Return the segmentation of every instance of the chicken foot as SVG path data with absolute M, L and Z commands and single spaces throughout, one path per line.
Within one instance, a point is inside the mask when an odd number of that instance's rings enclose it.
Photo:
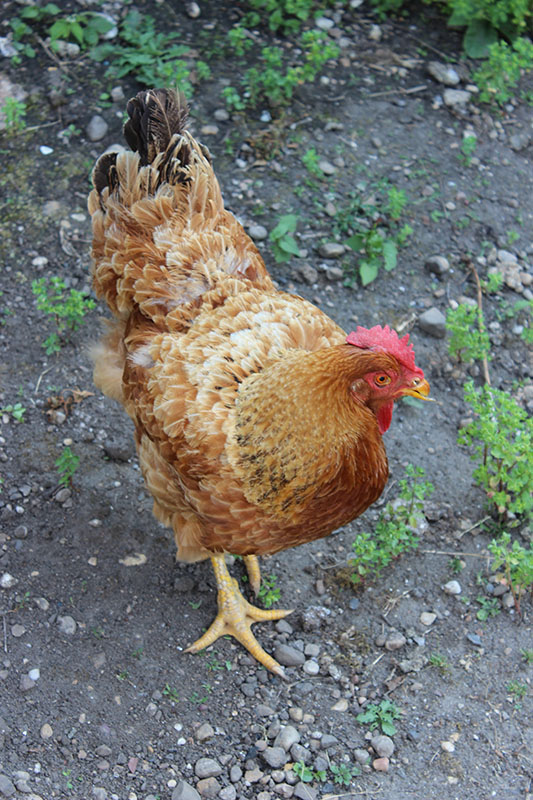
M 243 557 L 248 576 L 249 582 L 255 597 L 258 596 L 261 584 L 261 576 L 258 558 L 254 555 L 253 555 Z
M 282 609 L 259 609 L 247 602 L 240 592 L 237 581 L 230 576 L 225 561 L 224 554 L 211 556 L 212 563 L 218 588 L 218 614 L 206 633 L 186 649 L 186 652 L 195 653 L 214 643 L 221 636 L 230 635 L 237 639 L 250 653 L 258 661 L 275 674 L 284 677 L 284 670 L 278 662 L 263 650 L 250 629 L 254 622 L 281 619 L 293 611 Z M 259 590 L 260 580 L 259 566 L 256 556 L 248 556 L 245 563 L 248 569 L 252 588 Z

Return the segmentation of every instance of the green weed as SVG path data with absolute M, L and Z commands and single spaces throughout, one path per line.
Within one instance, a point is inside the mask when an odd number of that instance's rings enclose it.
M 476 599 L 481 607 L 476 614 L 476 618 L 481 621 L 485 621 L 491 617 L 495 616 L 501 612 L 501 608 L 497 598 L 491 598 L 481 595 L 479 595 Z
M 529 665 L 533 664 L 533 649 L 527 649 L 523 648 L 525 649 L 521 649 L 521 654 L 527 664 Z
M 274 574 L 262 577 L 261 586 L 259 590 L 258 596 L 262 601 L 265 608 L 269 608 L 279 601 L 281 594 L 281 590 L 277 585 L 278 577 Z
M 162 694 L 167 697 L 173 702 L 179 702 L 179 694 L 176 688 L 171 686 L 167 683 L 163 689 Z
M 23 101 L 7 96 L 1 109 L 5 119 L 5 129 L 8 134 L 15 134 L 23 131 L 26 126 L 25 120 L 26 110 L 26 105 Z
M 385 699 L 378 704 L 371 704 L 367 705 L 364 712 L 359 713 L 356 717 L 357 721 L 363 724 L 370 724 L 370 730 L 380 727 L 384 734 L 392 737 L 397 733 L 397 729 L 392 721 L 401 717 L 401 711 L 392 701 Z
M 62 450 L 60 455 L 54 463 L 59 474 L 59 484 L 65 487 L 69 486 L 72 483 L 72 479 L 79 465 L 79 456 L 75 455 L 69 446 L 65 446 Z
M 477 305 L 464 304 L 460 304 L 454 309 L 448 309 L 446 319 L 446 326 L 449 336 L 449 352 L 452 357 L 456 357 L 464 363 L 468 364 L 476 360 L 490 359 L 490 341 L 482 312 Z
M 517 610 L 520 614 L 520 602 L 523 594 L 526 589 L 532 590 L 533 584 L 533 547 L 525 548 L 516 540 L 512 541 L 508 533 L 504 532 L 498 540 L 493 539 L 489 544 L 488 548 L 494 558 L 491 569 L 496 572 L 503 569 L 502 577 L 511 589 Z
M 0 409 L 0 413 L 5 413 L 10 414 L 16 422 L 23 422 L 26 409 L 20 402 L 13 404 L 9 404 Z
M 357 535 L 352 546 L 354 554 L 349 560 L 349 565 L 352 570 L 351 581 L 356 587 L 366 581 L 377 579 L 385 568 L 402 553 L 417 548 L 419 538 L 415 532 L 423 509 L 424 501 L 433 491 L 432 484 L 423 480 L 425 470 L 408 464 L 406 468 L 406 477 L 399 481 L 400 490 L 396 501 L 388 503 L 381 513 L 372 533 L 362 532 Z
M 492 103 L 502 106 L 509 102 L 520 79 L 525 72 L 530 72 L 533 68 L 533 43 L 529 38 L 521 37 L 509 44 L 505 41 L 496 41 L 488 47 L 488 57 L 473 75 L 473 79 L 480 89 L 479 98 L 481 102 Z
M 271 243 L 274 256 L 277 263 L 288 261 L 294 256 L 299 257 L 300 251 L 297 243 L 292 235 L 296 230 L 299 218 L 296 214 L 285 214 L 279 220 L 277 224 L 271 231 L 269 235 L 269 239 Z
M 77 330 L 83 322 L 87 311 L 95 307 L 95 302 L 76 289 L 67 290 L 66 284 L 62 278 L 55 276 L 49 279 L 45 278 L 36 279 L 32 281 L 32 292 L 36 298 L 37 308 L 48 315 L 54 317 L 58 333 L 53 333 L 42 343 L 48 355 L 59 351 L 65 334 Z
M 357 767 L 342 763 L 338 765 L 332 764 L 330 766 L 330 770 L 333 775 L 333 782 L 336 784 L 340 784 L 345 786 L 349 786 L 353 778 L 361 773 Z

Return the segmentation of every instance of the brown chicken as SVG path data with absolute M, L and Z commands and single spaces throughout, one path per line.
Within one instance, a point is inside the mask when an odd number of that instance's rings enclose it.
M 218 588 L 218 615 L 208 631 L 188 649 L 195 653 L 229 632 L 269 669 L 283 675 L 282 667 L 260 647 L 249 627 L 256 621 L 281 618 L 289 611 L 257 609 L 244 599 L 226 567 L 224 553 L 243 555 L 255 594 L 261 587 L 257 557 L 326 536 L 356 517 L 380 496 L 389 475 L 382 434 L 390 425 L 393 401 L 405 395 L 426 399 L 430 387 L 414 361 L 413 346 L 387 327 L 359 328 L 349 336 L 326 315 L 304 299 L 275 289 L 259 252 L 232 214 L 225 209 L 208 152 L 186 129 L 186 104 L 180 96 L 168 89 L 140 92 L 126 107 L 130 118 L 123 131 L 134 152 L 105 154 L 96 163 L 88 205 L 93 221 L 93 275 L 96 294 L 104 298 L 116 318 L 94 352 L 96 386 L 123 404 L 135 425 L 137 450 L 145 482 L 154 499 L 154 515 L 174 531 L 180 561 L 212 560 Z

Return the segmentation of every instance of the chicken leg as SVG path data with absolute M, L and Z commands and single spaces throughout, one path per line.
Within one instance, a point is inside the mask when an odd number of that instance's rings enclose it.
M 211 556 L 212 563 L 218 588 L 218 614 L 206 633 L 185 650 L 194 654 L 210 645 L 221 636 L 230 635 L 236 638 L 250 653 L 258 661 L 275 674 L 284 677 L 284 670 L 277 661 L 264 651 L 257 641 L 251 630 L 251 625 L 257 621 L 276 620 L 284 617 L 293 610 L 276 609 L 266 610 L 257 608 L 246 601 L 240 591 L 236 580 L 231 577 L 226 566 L 224 554 Z M 259 589 L 260 580 L 259 565 L 256 557 L 248 556 L 245 562 L 249 572 L 250 582 L 254 591 Z

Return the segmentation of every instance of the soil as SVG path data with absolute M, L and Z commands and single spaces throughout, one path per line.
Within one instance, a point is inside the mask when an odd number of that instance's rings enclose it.
M 409 332 L 437 403 L 419 406 L 399 404 L 386 440 L 392 474 L 385 499 L 394 497 L 407 462 L 421 466 L 434 486 L 418 551 L 404 556 L 356 594 L 345 577 L 355 533 L 373 529 L 380 505 L 330 538 L 263 560 L 263 573 L 277 575 L 281 605 L 296 609 L 284 623 L 257 625 L 256 636 L 269 653 L 285 643 L 304 654 L 306 664 L 288 667 L 286 683 L 258 666 L 234 640 L 221 640 L 201 655 L 183 653 L 215 615 L 216 595 L 210 564 L 179 565 L 170 533 L 154 520 L 135 456 L 131 426 L 121 408 L 94 390 L 87 348 L 97 338 L 103 308 L 94 308 L 56 355 L 47 356 L 41 343 L 54 329 L 54 320 L 36 307 L 32 279 L 57 274 L 72 288 L 89 290 L 90 224 L 85 204 L 90 166 L 103 150 L 120 141 L 124 102 L 102 103 L 101 93 L 119 84 L 128 98 L 141 87 L 128 77 L 110 84 L 103 65 L 84 57 L 59 63 L 43 49 L 16 68 L 4 57 L 3 73 L 29 93 L 25 131 L 2 134 L 0 315 L 1 383 L 0 604 L 3 628 L 0 632 L 0 797 L 151 799 L 208 797 L 235 798 L 379 798 L 383 800 L 516 800 L 531 797 L 531 667 L 521 652 L 532 647 L 531 602 L 524 601 L 521 615 L 498 600 L 495 616 L 480 622 L 478 597 L 494 592 L 487 547 L 491 535 L 480 524 L 487 514 L 484 495 L 473 481 L 470 453 L 457 445 L 458 425 L 467 414 L 462 387 L 467 376 L 482 380 L 478 367 L 466 369 L 449 357 L 447 340 L 421 327 L 420 316 L 430 307 L 445 310 L 464 296 L 476 299 L 476 287 L 465 259 L 472 258 L 481 277 L 509 251 L 525 280 L 483 300 L 493 343 L 492 384 L 511 392 L 516 381 L 532 386 L 533 360 L 512 318 L 497 313 L 528 294 L 533 260 L 531 110 L 517 101 L 497 112 L 472 102 L 452 108 L 441 101 L 445 88 L 427 74 L 429 60 L 453 62 L 465 89 L 474 65 L 461 59 L 460 37 L 424 7 L 404 20 L 380 22 L 364 6 L 344 13 L 337 23 L 345 40 L 340 58 L 324 70 L 325 79 L 298 89 L 288 110 L 259 108 L 220 121 L 221 87 L 236 81 L 234 61 L 211 61 L 213 76 L 195 89 L 190 127 L 209 146 L 228 206 L 245 225 L 272 227 L 288 211 L 300 215 L 297 238 L 304 257 L 276 264 L 268 238 L 257 242 L 278 285 L 314 301 L 346 329 L 388 323 Z M 414 229 L 391 272 L 383 271 L 369 287 L 344 285 L 358 263 L 353 251 L 328 261 L 318 253 L 322 242 L 331 242 L 338 213 L 354 190 L 370 196 L 381 180 L 405 191 L 408 201 L 401 218 Z M 202 3 L 200 18 L 190 19 L 181 4 L 137 3 L 164 30 L 176 30 L 201 54 L 208 44 L 215 53 L 227 28 L 239 18 L 239 6 Z M 356 714 L 387 698 L 401 710 L 391 754 Z M 275 768 L 266 761 L 277 734 L 292 725 L 300 739 Z M 66 445 L 80 458 L 70 487 L 61 487 L 55 461 Z M 312 147 L 334 167 L 322 179 L 310 175 L 300 159 Z M 326 769 L 325 779 L 303 782 L 288 765 L 303 759 L 312 770 Z M 103 116 L 109 127 L 104 139 L 92 143 L 85 130 L 95 113 Z M 435 254 L 447 258 L 450 267 L 439 276 L 425 266 Z M 359 767 L 360 773 L 340 783 L 329 766 Z M 473 155 L 462 154 L 464 132 L 478 138 Z M 21 7 L 7 1 L 0 12 L 4 25 Z M 453 578 L 460 582 L 461 594 L 449 595 L 441 587 Z M 17 402 L 26 409 L 20 423 L 5 408 Z M 274 36 L 261 29 L 257 42 L 272 42 Z M 436 615 L 429 626 L 420 621 L 423 611 Z M 459 575 L 452 571 L 453 558 L 463 561 Z M 523 698 L 508 687 L 522 685 Z

